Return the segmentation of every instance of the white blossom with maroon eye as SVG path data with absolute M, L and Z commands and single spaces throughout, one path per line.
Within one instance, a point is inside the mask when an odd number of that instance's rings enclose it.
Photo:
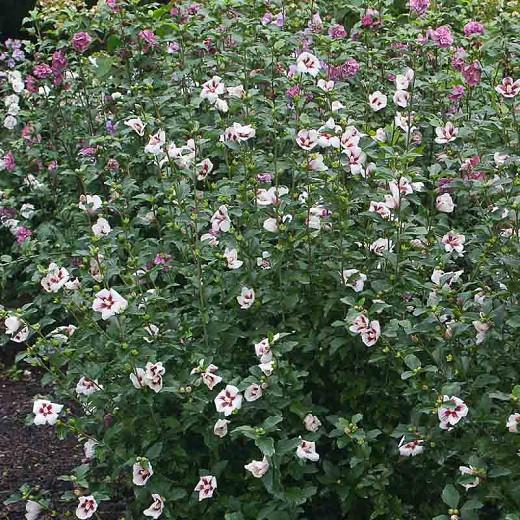
M 255 137 L 256 133 L 255 129 L 250 125 L 242 125 L 238 123 L 234 122 L 232 126 L 225 129 L 223 134 L 220 135 L 220 141 L 224 142 L 233 143 L 238 143 L 245 142 L 254 137 Z
M 246 388 L 244 392 L 244 398 L 249 402 L 253 402 L 262 397 L 263 392 L 261 386 L 257 384 L 252 384 Z
M 333 101 L 331 105 L 331 111 L 334 112 L 338 112 L 346 107 L 339 101 Z
M 239 260 L 238 259 L 238 254 L 236 249 L 234 248 L 226 248 L 224 252 L 224 256 L 226 259 L 228 268 L 233 270 L 238 269 L 243 265 L 243 261 Z
M 98 506 L 94 496 L 91 495 L 79 497 L 79 503 L 76 510 L 76 517 L 82 520 L 87 519 L 91 517 L 96 513 Z
M 362 341 L 367 347 L 371 347 L 377 342 L 379 338 L 381 333 L 380 326 L 379 322 L 376 320 L 372 320 L 374 321 L 370 321 L 369 325 L 366 329 L 361 332 L 361 337 Z
M 319 135 L 318 131 L 312 130 L 302 129 L 298 133 L 296 137 L 296 142 L 302 149 L 307 150 L 311 150 L 318 145 Z
M 372 110 L 376 112 L 383 109 L 387 106 L 387 96 L 379 91 L 375 91 L 369 95 L 369 104 Z
M 41 399 L 37 399 L 33 405 L 33 412 L 35 416 L 33 421 L 35 425 L 42 425 L 46 424 L 53 425 L 57 422 L 58 416 L 62 409 L 63 409 L 63 405 L 53 403 L 47 400 Z
M 270 465 L 265 455 L 261 461 L 253 460 L 248 464 L 243 467 L 252 474 L 256 478 L 261 478 L 269 469 Z
M 455 272 L 445 272 L 440 269 L 434 269 L 434 270 L 430 278 L 435 285 L 451 287 L 451 285 L 459 280 L 461 276 L 464 272 L 464 270 L 460 270 Z
M 356 127 L 352 126 L 347 126 L 345 130 L 341 136 L 340 141 L 342 147 L 345 151 L 351 149 L 359 148 L 359 142 L 361 138 L 366 135 L 360 132 Z
M 84 444 L 83 447 L 84 457 L 88 460 L 92 459 L 95 457 L 96 447 L 98 446 L 98 442 L 92 439 L 88 439 Z
M 457 138 L 458 132 L 458 128 L 455 128 L 452 122 L 448 121 L 443 127 L 436 127 L 435 131 L 437 136 L 435 139 L 435 143 L 443 144 L 448 143 L 453 141 Z
M 226 436 L 228 432 L 228 425 L 230 421 L 226 419 L 218 419 L 215 424 L 213 430 L 214 434 L 219 437 L 222 438 Z
M 133 464 L 133 484 L 137 486 L 145 486 L 148 481 L 153 474 L 153 470 L 151 465 L 147 458 L 138 458 L 137 462 Z
M 199 501 L 212 497 L 214 492 L 217 488 L 217 481 L 215 476 L 208 475 L 200 477 L 199 481 L 193 491 L 199 492 Z
M 346 166 L 350 169 L 350 172 L 354 175 L 364 175 L 364 164 L 366 160 L 366 155 L 361 148 L 357 147 L 353 147 L 344 149 L 343 153 L 345 153 L 347 157 L 348 161 Z
M 209 246 L 214 247 L 218 245 L 219 241 L 217 237 L 218 236 L 218 232 L 214 232 L 212 229 L 209 233 L 202 234 L 200 238 L 201 243 L 202 242 L 206 241 L 207 242 Z
M 42 508 L 39 503 L 36 502 L 32 500 L 28 500 L 26 504 L 26 511 L 25 516 L 26 520 L 37 520 L 42 511 Z
M 271 268 L 271 263 L 269 259 L 272 255 L 267 251 L 263 251 L 261 257 L 256 257 L 257 266 L 263 268 L 261 269 L 267 270 Z
M 307 52 L 302 52 L 297 59 L 297 71 L 304 74 L 309 74 L 313 77 L 316 77 L 321 69 L 321 65 L 319 59 L 311 53 Z
M 386 220 L 390 219 L 392 215 L 392 214 L 388 206 L 383 202 L 371 201 L 370 204 L 368 211 L 371 212 L 377 213 L 380 217 Z
M 274 363 L 275 363 L 272 359 L 271 361 L 259 364 L 258 366 L 263 373 L 267 377 L 271 376 L 274 370 Z
M 245 90 L 242 84 L 236 86 L 227 88 L 227 92 L 230 97 L 236 98 L 240 98 L 244 97 L 245 93 Z
M 228 214 L 228 210 L 225 205 L 221 205 L 213 215 L 211 218 L 212 231 L 217 232 L 228 232 L 231 226 L 231 221 Z
M 319 455 L 316 451 L 315 446 L 315 442 L 305 440 L 301 439 L 296 451 L 297 457 L 301 459 L 307 459 L 311 461 L 315 462 L 319 460 Z
M 338 149 L 340 148 L 340 139 L 339 134 L 341 134 L 342 130 L 341 126 L 335 124 L 334 118 L 329 118 L 325 124 L 318 130 L 319 135 L 318 140 L 318 144 L 322 147 L 326 148 L 330 147 Z
M 269 340 L 268 338 L 263 338 L 260 342 L 255 344 L 255 351 L 256 355 L 260 358 L 261 363 L 266 363 L 272 360 L 273 356 Z
M 398 446 L 400 455 L 407 457 L 413 457 L 422 453 L 423 454 L 425 441 L 423 440 L 416 440 L 405 442 L 405 436 L 403 436 L 400 441 Z
M 365 331 L 369 328 L 369 318 L 364 314 L 359 314 L 353 321 L 351 327 L 350 325 L 349 330 L 355 334 L 359 334 Z
M 467 467 L 465 466 L 459 466 L 459 470 L 462 476 L 468 476 L 474 478 L 466 482 L 460 484 L 467 490 L 476 487 L 480 482 L 480 478 L 479 480 L 477 469 L 472 466 Z
M 202 90 L 200 94 L 200 98 L 207 99 L 209 103 L 213 104 L 218 100 L 219 96 L 225 94 L 225 84 L 219 76 L 214 76 L 202 85 Z
M 11 335 L 15 334 L 23 325 L 23 321 L 18 318 L 14 316 L 9 316 L 4 320 L 4 325 L 6 329 L 6 334 Z
M 506 427 L 507 427 L 509 432 L 514 433 L 519 433 L 518 426 L 519 428 L 520 422 L 520 413 L 514 413 L 509 416 L 506 423 Z
M 436 209 L 441 212 L 447 213 L 451 213 L 454 211 L 455 205 L 450 194 L 449 193 L 445 193 L 440 195 L 436 198 Z
M 393 100 L 396 105 L 400 107 L 405 108 L 407 107 L 410 99 L 410 93 L 405 90 L 398 90 L 394 93 L 393 98 Z
M 348 270 L 343 270 L 340 274 L 343 282 L 346 286 L 350 287 L 356 292 L 361 292 L 364 288 L 364 284 L 367 279 L 367 276 L 356 269 L 346 269 Z
M 453 232 L 455 231 L 451 231 L 442 237 L 441 241 L 444 246 L 445 251 L 449 253 L 455 251 L 461 256 L 463 256 L 465 237 L 464 235 Z
M 444 430 L 449 430 L 459 422 L 463 418 L 467 416 L 468 412 L 468 408 L 463 400 L 455 396 L 451 396 L 443 395 L 443 404 L 440 405 L 438 409 L 438 417 L 440 422 L 439 427 Z
M 100 312 L 103 320 L 106 320 L 115 315 L 123 312 L 127 308 L 128 304 L 127 300 L 122 297 L 115 289 L 103 289 L 95 294 L 95 299 L 92 305 L 92 309 L 97 312 Z
M 520 91 L 520 79 L 514 81 L 512 77 L 505 77 L 500 84 L 495 87 L 496 92 L 500 94 L 506 98 L 512 98 L 517 96 Z
M 153 502 L 148 508 L 143 511 L 143 515 L 149 517 L 156 519 L 160 517 L 163 511 L 164 507 L 164 499 L 158 494 L 152 494 L 152 498 Z
M 11 341 L 15 342 L 16 343 L 22 343 L 26 341 L 29 336 L 30 331 L 28 326 L 24 326 L 26 327 L 21 328 L 18 332 L 11 337 Z
M 382 257 L 385 252 L 391 252 L 394 246 L 392 241 L 390 239 L 380 238 L 373 242 L 369 247 L 371 251 L 375 254 Z
M 330 92 L 334 89 L 335 83 L 331 80 L 327 81 L 323 79 L 319 79 L 317 82 L 317 86 L 322 90 L 325 92 Z
M 239 304 L 241 309 L 248 309 L 254 304 L 255 300 L 255 293 L 254 289 L 246 287 L 242 287 L 240 295 L 236 298 Z
M 147 386 L 146 381 L 146 374 L 144 369 L 142 368 L 137 368 L 136 367 L 135 372 L 136 373 L 132 372 L 129 377 L 133 385 L 136 389 L 141 389 Z
M 211 173 L 213 170 L 213 166 L 214 168 L 212 161 L 208 158 L 207 158 L 202 161 L 196 165 L 197 171 L 197 180 L 201 181 L 202 180 L 206 179 L 207 175 Z
M 316 171 L 327 171 L 329 168 L 325 165 L 323 156 L 319 153 L 314 153 L 309 155 L 308 160 L 308 165 L 311 170 Z
M 102 207 L 102 199 L 98 195 L 94 195 L 82 194 L 79 199 L 78 207 L 82 210 L 91 215 L 93 215 L 98 210 Z
M 140 118 L 132 118 L 125 122 L 124 124 L 129 127 L 133 130 L 140 136 L 142 137 L 144 134 L 144 129 L 146 125 Z
M 218 366 L 214 365 L 215 364 L 210 364 L 206 369 L 206 370 L 201 373 L 201 378 L 204 383 L 209 388 L 207 389 L 212 390 L 216 385 L 222 381 L 222 377 L 216 375 L 217 369 L 218 371 Z
M 145 152 L 154 155 L 160 155 L 163 151 L 163 147 L 165 144 L 165 130 L 159 130 L 158 132 L 150 137 L 148 144 L 144 148 Z
M 103 236 L 107 236 L 110 232 L 111 228 L 108 222 L 105 218 L 101 217 L 99 217 L 94 225 L 92 225 L 92 231 L 95 236 L 99 237 Z
M 378 128 L 373 138 L 375 140 L 379 142 L 386 142 L 386 133 L 384 129 L 382 128 Z
M 89 396 L 97 391 L 102 389 L 102 386 L 99 385 L 97 380 L 92 380 L 88 378 L 83 376 L 79 380 L 76 386 L 76 394 L 81 395 Z
M 414 77 L 414 72 L 411 68 L 407 68 L 404 74 L 402 74 L 396 75 L 395 80 L 396 89 L 407 90 Z
M 316 432 L 320 428 L 322 424 L 320 420 L 316 416 L 311 414 L 307 414 L 304 418 L 303 422 L 306 430 L 312 432 Z
M 149 325 L 144 327 L 144 328 L 148 335 L 148 337 L 143 337 L 144 341 L 148 343 L 152 343 L 155 337 L 156 338 L 159 334 L 159 327 L 154 324 L 149 324 Z
M 78 278 L 76 277 L 75 279 L 67 281 L 64 286 L 67 290 L 72 291 L 78 291 L 81 286 L 81 284 Z
M 227 385 L 216 397 L 214 400 L 217 412 L 224 413 L 226 417 L 230 415 L 236 410 L 240 409 L 242 405 L 242 395 L 239 393 L 238 388 L 232 385 Z
M 69 279 L 69 272 L 63 267 L 58 267 L 57 263 L 52 262 L 49 265 L 46 276 L 41 280 L 41 284 L 46 292 L 51 292 L 55 293 L 59 291 L 65 284 Z
M 217 99 L 214 104 L 214 105 L 219 111 L 224 113 L 228 112 L 229 108 L 227 101 L 223 99 Z
M 145 384 L 152 390 L 157 393 L 162 389 L 163 383 L 162 377 L 165 373 L 165 369 L 161 362 L 154 363 L 148 362 L 145 368 Z
M 476 336 L 476 344 L 478 345 L 484 342 L 485 339 L 487 334 L 491 327 L 491 323 L 485 322 L 478 320 L 474 320 L 476 321 L 472 321 L 472 325 L 473 325 L 477 333 Z
M 276 206 L 280 205 L 281 201 L 281 197 L 289 193 L 288 187 L 283 186 L 277 187 L 272 187 L 268 189 L 261 188 L 257 189 L 256 194 L 256 201 L 257 205 L 263 207 L 272 205 Z

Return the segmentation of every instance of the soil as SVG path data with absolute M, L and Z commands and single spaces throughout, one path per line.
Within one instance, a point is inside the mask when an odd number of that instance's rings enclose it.
M 60 495 L 70 488 L 70 483 L 56 479 L 61 475 L 68 474 L 73 467 L 81 464 L 82 453 L 81 446 L 72 438 L 62 441 L 57 438 L 53 426 L 25 426 L 25 418 L 31 413 L 34 397 L 40 392 L 39 377 L 33 374 L 20 381 L 14 381 L 0 374 L 0 520 L 16 520 L 25 518 L 25 503 L 17 503 L 6 506 L 2 503 L 25 483 L 32 487 L 50 491 L 52 503 L 57 510 L 64 509 L 59 500 Z

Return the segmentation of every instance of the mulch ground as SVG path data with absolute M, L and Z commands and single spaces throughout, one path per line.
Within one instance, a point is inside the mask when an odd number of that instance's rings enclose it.
M 32 375 L 20 381 L 10 380 L 0 374 L 0 519 L 16 520 L 25 518 L 25 504 L 19 503 L 6 506 L 2 503 L 25 483 L 32 487 L 50 491 L 54 506 L 60 510 L 59 496 L 70 487 L 70 483 L 57 480 L 60 475 L 68 474 L 73 467 L 81 464 L 82 448 L 73 438 L 61 441 L 57 437 L 53 427 L 45 426 L 25 426 L 25 418 L 31 413 L 34 397 L 41 391 L 37 376 Z

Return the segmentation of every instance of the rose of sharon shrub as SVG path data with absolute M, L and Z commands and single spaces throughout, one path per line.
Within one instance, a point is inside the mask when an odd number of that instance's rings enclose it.
M 2 129 L 0 135 L 0 227 L 4 339 L 24 347 L 17 359 L 45 373 L 30 422 L 82 442 L 85 462 L 63 478 L 75 484 L 63 497 L 78 518 L 103 517 L 113 504 L 123 504 L 128 518 L 205 518 L 290 520 L 295 518 L 476 519 L 516 519 L 520 510 L 518 338 L 519 328 L 519 196 L 520 74 L 515 6 L 453 1 L 361 4 L 357 2 L 245 2 L 234 0 L 158 5 L 145 2 L 110 0 L 89 11 L 34 11 L 29 22 L 37 43 L 7 42 L 1 55 Z M 25 487 L 9 500 L 24 500 L 31 519 L 55 508 L 46 491 Z

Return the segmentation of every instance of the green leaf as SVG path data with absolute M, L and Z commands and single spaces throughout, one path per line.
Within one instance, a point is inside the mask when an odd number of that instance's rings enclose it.
M 273 456 L 275 452 L 274 443 L 274 442 L 273 438 L 269 437 L 261 437 L 257 439 L 256 439 L 255 443 L 257 447 L 261 450 L 263 454 L 269 457 Z
M 421 367 L 421 363 L 418 357 L 413 354 L 407 354 L 409 355 L 405 356 L 404 361 L 405 365 L 412 371 L 416 369 Z
M 275 426 L 284 420 L 282 416 L 270 416 L 263 422 L 261 427 L 266 430 L 271 430 Z
M 458 505 L 460 499 L 460 495 L 455 486 L 451 484 L 447 484 L 444 488 L 442 492 L 442 499 L 445 504 L 452 508 L 456 508 Z
M 146 458 L 151 459 L 157 458 L 161 454 L 163 447 L 163 443 L 161 442 L 157 442 L 149 448 L 146 452 Z

